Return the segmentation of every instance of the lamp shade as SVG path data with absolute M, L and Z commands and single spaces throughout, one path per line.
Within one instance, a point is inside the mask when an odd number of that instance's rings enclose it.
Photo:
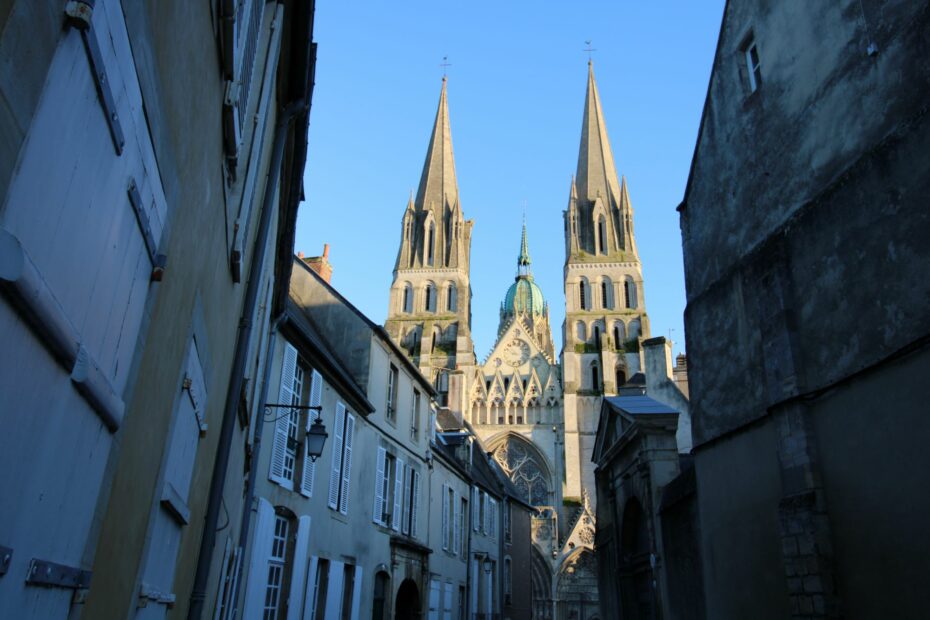
M 317 418 L 306 432 L 306 438 L 307 454 L 313 463 L 322 454 L 323 448 L 328 435 L 321 420 Z

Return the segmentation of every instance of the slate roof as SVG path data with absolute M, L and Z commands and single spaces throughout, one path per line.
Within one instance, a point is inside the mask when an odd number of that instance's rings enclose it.
M 633 415 L 674 415 L 679 413 L 678 411 L 665 404 L 644 395 L 631 395 L 629 396 L 623 396 L 605 397 L 604 401 L 608 403 L 612 409 L 620 410 Z

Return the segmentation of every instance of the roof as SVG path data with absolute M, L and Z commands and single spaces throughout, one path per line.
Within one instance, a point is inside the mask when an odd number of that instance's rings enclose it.
M 612 409 L 624 412 L 633 415 L 678 415 L 678 411 L 656 400 L 644 395 L 632 395 L 628 396 L 623 396 L 605 397 L 604 402 L 610 405 Z
M 447 79 L 443 77 L 441 93 L 435 121 L 416 199 L 416 205 L 421 211 L 433 208 L 441 210 L 458 204 L 458 191 L 456 178 L 446 91 Z
M 343 306 L 352 312 L 364 322 L 395 355 L 411 375 L 431 398 L 435 398 L 438 394 L 433 386 L 395 343 L 381 325 L 376 324 L 350 302 L 329 283 L 303 261 L 294 254 L 293 261 L 308 273 L 335 298 L 341 302 Z
M 351 374 L 331 352 L 331 346 L 324 341 L 316 329 L 296 304 L 289 298 L 285 311 L 286 326 L 291 326 L 290 332 L 298 339 L 301 351 L 328 383 L 336 387 L 340 394 L 349 401 L 356 411 L 363 414 L 374 412 L 375 408 L 368 400 L 365 392 L 354 380 Z

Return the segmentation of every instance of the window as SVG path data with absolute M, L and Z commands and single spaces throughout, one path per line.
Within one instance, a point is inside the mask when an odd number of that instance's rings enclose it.
M 345 564 L 344 567 L 342 591 L 341 612 L 341 620 L 354 620 L 352 617 L 352 603 L 355 581 L 355 566 L 350 564 Z
M 291 520 L 284 514 L 278 514 L 274 515 L 274 527 L 270 553 L 268 557 L 263 613 L 263 620 L 276 620 L 285 616 L 283 612 L 287 598 L 287 587 L 286 580 L 289 576 L 288 566 L 293 563 L 293 549 L 292 542 L 295 537 L 291 535 L 292 527 Z
M 464 585 L 460 585 L 458 589 L 459 595 L 459 607 L 458 605 L 459 613 L 459 620 L 466 620 L 466 589 Z
M 312 607 L 313 613 L 311 620 L 323 620 L 325 616 L 326 602 L 328 586 L 329 568 L 329 560 L 320 558 L 317 563 L 316 572 L 314 578 Z
M 441 342 L 441 328 L 438 326 L 434 326 L 432 335 L 430 352 L 433 353 Z
M 585 323 L 582 321 L 578 321 L 576 324 L 576 337 L 579 343 L 585 343 L 587 336 Z
M 301 417 L 304 416 L 304 426 L 308 429 L 314 417 L 297 409 L 275 408 L 274 413 L 274 434 L 269 479 L 293 491 L 296 472 L 300 472 L 300 493 L 308 497 L 312 496 L 315 468 L 315 464 L 306 453 L 306 444 L 302 442 L 300 428 Z M 315 370 L 310 370 L 299 357 L 296 349 L 285 341 L 283 355 L 281 380 L 278 403 L 283 405 L 320 406 L 322 397 L 322 376 Z
M 588 295 L 589 295 L 587 283 L 586 279 L 582 279 L 579 283 L 580 309 L 583 310 L 588 310 Z
M 606 222 L 604 215 L 600 215 L 598 218 L 597 227 L 597 233 L 598 245 L 597 252 L 601 254 L 607 254 L 607 245 Z
M 418 535 L 417 521 L 419 506 L 420 482 L 420 473 L 407 464 L 403 475 L 404 483 L 403 487 L 402 516 L 401 530 L 403 534 L 415 537 Z
M 396 415 L 397 403 L 398 368 L 392 364 L 390 366 L 387 393 L 386 417 L 389 421 L 393 421 Z
M 601 332 L 599 324 L 595 323 L 593 327 L 593 338 L 595 346 L 600 350 L 600 338 Z
M 485 532 L 488 536 L 492 538 L 496 537 L 496 527 L 498 516 L 498 501 L 492 498 L 488 498 L 487 522 Z
M 761 86 L 762 82 L 761 68 L 757 45 L 754 40 L 754 36 L 750 34 L 742 46 L 742 52 L 746 66 L 748 84 L 750 93 L 754 92 Z
M 511 509 L 512 507 L 510 501 L 505 501 L 503 505 L 504 537 L 507 542 L 512 542 L 511 521 Z
M 612 282 L 609 277 L 604 277 L 601 282 L 601 296 L 603 308 L 610 310 L 614 308 L 614 294 Z
M 592 391 L 597 392 L 599 391 L 599 371 L 597 363 L 591 365 L 591 387 Z
M 443 620 L 452 620 L 452 607 L 453 585 L 449 580 L 444 584 L 443 607 Z
M 444 484 L 442 488 L 442 549 L 454 553 L 454 539 L 456 508 L 454 489 L 449 486 Z
M 634 310 L 637 306 L 637 295 L 635 282 L 631 276 L 626 276 L 624 280 L 624 290 L 626 307 Z
M 413 300 L 413 291 L 412 287 L 410 283 L 405 283 L 403 293 L 403 302 L 402 311 L 408 314 L 412 312 Z
M 428 265 L 432 266 L 434 263 L 434 248 L 435 226 L 433 222 L 430 222 L 428 231 L 427 244 L 427 259 Z
M 616 369 L 616 388 L 619 390 L 626 382 L 626 376 L 624 371 L 619 365 Z
M 247 121 L 246 117 L 252 86 L 252 82 L 263 10 L 265 5 L 264 0 L 238 0 L 236 4 L 235 34 L 224 38 L 224 63 L 227 73 L 227 96 L 224 106 L 227 152 L 232 158 L 237 155 Z
M 428 606 L 428 620 L 440 620 L 441 606 L 441 582 L 435 577 L 430 580 Z
M 449 283 L 447 290 L 447 310 L 451 312 L 457 312 L 457 291 L 456 287 L 454 283 Z
M 455 551 L 461 558 L 465 559 L 465 551 L 464 547 L 467 533 L 466 532 L 465 520 L 468 513 L 468 501 L 466 497 L 460 497 L 459 506 L 459 511 L 457 517 L 457 531 Z
M 615 348 L 620 349 L 622 348 L 625 341 L 625 327 L 622 321 L 616 321 L 614 324 L 614 342 Z
M 424 308 L 426 312 L 436 312 L 436 286 L 431 282 L 427 284 L 425 289 Z
M 328 502 L 329 507 L 343 514 L 347 514 L 351 472 L 352 449 L 354 438 L 355 416 L 341 403 L 337 403 L 334 425 L 334 429 Z
M 411 415 L 411 436 L 413 440 L 417 440 L 419 438 L 419 434 L 421 423 L 421 395 L 419 391 L 415 389 L 413 392 L 413 403 Z
M 629 339 L 634 339 L 639 338 L 641 331 L 641 322 L 639 318 L 632 320 L 629 324 L 629 334 L 628 332 Z

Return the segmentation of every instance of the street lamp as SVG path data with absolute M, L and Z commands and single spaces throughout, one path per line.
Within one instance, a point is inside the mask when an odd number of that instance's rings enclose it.
M 274 409 L 287 409 L 288 411 L 280 416 L 289 415 L 295 411 L 317 411 L 317 416 L 314 422 L 306 427 L 305 436 L 307 455 L 313 463 L 322 454 L 323 448 L 328 435 L 322 422 L 321 417 L 322 406 L 313 406 L 278 404 L 265 404 L 264 408 L 267 417 Z
M 489 556 L 485 556 L 482 565 L 484 571 L 486 575 L 490 575 L 493 567 L 493 563 L 490 559 Z

